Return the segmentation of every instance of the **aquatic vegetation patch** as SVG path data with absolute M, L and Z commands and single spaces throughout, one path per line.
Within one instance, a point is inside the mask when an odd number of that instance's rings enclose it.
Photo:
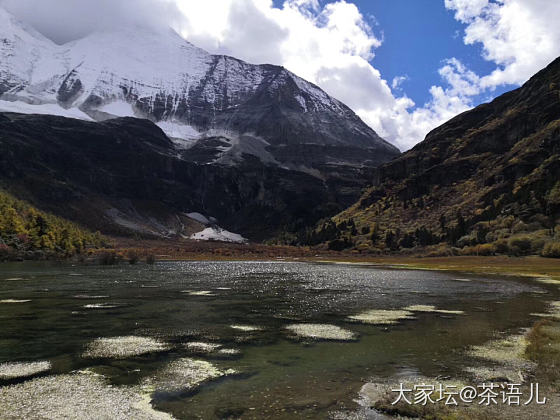
M 185 291 L 181 291 L 181 293 L 186 293 L 190 295 L 191 296 L 215 296 L 215 295 L 212 291 L 204 290 L 195 291 L 189 290 L 183 290 Z
M 225 349 L 221 349 L 216 352 L 220 355 L 227 356 L 235 356 L 240 354 L 242 352 L 238 349 L 230 348 L 223 348 Z
M 199 342 L 190 342 L 185 344 L 185 347 L 190 350 L 195 352 L 206 353 L 210 353 L 218 349 L 223 346 L 220 344 L 215 343 Z
M 123 305 L 108 303 L 100 303 L 98 304 L 89 304 L 83 305 L 83 308 L 90 309 L 110 309 L 117 308 Z
M 490 367 L 478 365 L 464 369 L 478 380 L 513 381 L 518 381 L 520 378 L 522 382 L 534 371 L 536 364 L 526 358 L 526 351 L 529 343 L 524 334 L 511 336 L 503 339 L 491 341 L 483 345 L 471 347 L 468 352 L 470 356 L 485 360 L 492 362 L 495 365 Z
M 413 389 L 416 384 L 440 384 L 444 390 L 448 388 L 457 390 L 467 386 L 462 381 L 454 380 L 444 380 L 437 378 L 430 378 L 422 376 L 407 376 L 399 379 L 399 384 L 384 380 L 379 377 L 379 382 L 369 382 L 363 385 L 359 393 L 359 398 L 358 402 L 362 407 L 373 408 L 377 411 L 383 413 L 400 418 L 454 419 L 465 418 L 457 415 L 456 407 L 445 404 L 446 398 L 437 400 L 443 396 L 437 389 L 429 395 L 434 403 L 418 404 L 409 404 L 403 399 L 396 401 L 398 394 L 392 391 L 402 385 L 404 389 Z M 406 397 L 411 401 L 415 401 L 409 393 Z M 354 418 L 361 418 L 366 416 L 358 416 Z
M 230 327 L 234 329 L 246 332 L 251 332 L 258 331 L 262 330 L 262 328 L 257 326 L 243 325 L 231 325 Z
M 471 347 L 467 354 L 475 357 L 503 364 L 523 365 L 528 362 L 524 356 L 526 348 L 528 344 L 524 334 L 511 336 L 503 339 L 491 341 L 483 345 Z
M 31 302 L 31 300 L 23 299 L 2 299 L 4 300 L 0 300 L 0 303 L 8 304 L 25 303 Z
M 62 419 L 108 419 L 169 420 L 174 419 L 169 414 L 155 410 L 150 405 L 148 396 L 144 395 L 129 387 L 116 387 L 108 385 L 102 376 L 76 373 L 38 378 L 19 384 L 0 388 L 0 418 L 46 418 L 55 420 Z
M 451 310 L 439 309 L 434 306 L 428 305 L 413 305 L 403 308 L 404 310 L 412 312 L 425 312 L 432 313 L 451 314 L 455 314 L 457 315 L 464 314 L 464 311 L 458 310 Z
M 487 366 L 468 367 L 463 370 L 472 375 L 474 380 L 479 383 L 494 382 L 517 383 L 524 382 L 526 375 L 525 371 L 506 366 L 501 366 Z
M 349 316 L 348 320 L 367 324 L 382 325 L 393 325 L 398 323 L 403 320 L 408 320 L 415 319 L 413 312 L 406 310 L 369 310 L 356 315 Z
M 165 351 L 170 349 L 170 345 L 166 343 L 156 339 L 148 337 L 132 336 L 119 336 L 121 337 L 99 338 L 90 343 L 81 357 L 88 358 L 111 358 L 120 359 L 155 352 Z
M 549 305 L 550 305 L 549 310 L 545 313 L 531 313 L 532 316 L 536 316 L 544 318 L 548 318 L 558 320 L 560 320 L 560 301 L 556 301 L 554 302 L 550 302 Z
M 143 383 L 143 388 L 152 392 L 167 392 L 172 393 L 192 390 L 206 382 L 223 376 L 238 373 L 233 369 L 221 370 L 211 363 L 203 360 L 198 360 L 190 358 L 182 358 L 171 362 L 162 370 L 151 377 L 145 379 Z
M 560 286 L 560 280 L 556 280 L 548 277 L 542 277 L 540 278 L 536 278 L 535 280 L 540 283 L 545 284 L 552 285 L 556 285 Z
M 31 376 L 49 371 L 51 368 L 51 363 L 47 361 L 42 361 L 40 362 L 9 362 L 0 364 L 0 379 L 5 380 L 28 377 Z
M 351 331 L 342 328 L 335 325 L 325 324 L 292 324 L 284 327 L 299 338 L 307 338 L 323 340 L 351 341 L 356 339 L 356 334 Z

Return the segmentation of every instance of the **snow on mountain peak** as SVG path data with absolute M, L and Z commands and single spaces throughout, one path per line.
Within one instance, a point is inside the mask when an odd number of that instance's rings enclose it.
M 281 67 L 269 65 L 252 65 L 231 57 L 213 55 L 193 45 L 169 28 L 133 25 L 97 31 L 81 39 L 62 45 L 53 43 L 0 8 L 0 97 L 3 109 L 9 108 L 6 104 L 19 102 L 18 110 L 31 108 L 35 105 L 49 105 L 48 109 L 80 110 L 62 115 L 86 116 L 99 120 L 121 116 L 147 118 L 157 123 L 172 137 L 182 133 L 191 141 L 197 132 L 202 136 L 212 130 L 225 130 L 239 134 L 254 133 L 274 145 L 301 141 L 317 144 L 350 144 L 391 149 L 346 106 L 328 95 L 318 87 L 300 78 Z

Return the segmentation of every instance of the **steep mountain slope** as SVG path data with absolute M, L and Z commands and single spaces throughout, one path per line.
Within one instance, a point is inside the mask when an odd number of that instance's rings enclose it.
M 445 242 L 468 253 L 524 253 L 539 252 L 547 242 L 556 241 L 559 234 L 560 200 L 560 59 L 557 59 L 520 88 L 456 117 L 428 134 L 425 140 L 407 153 L 374 171 L 374 183 L 355 205 L 326 222 L 308 236 L 306 240 L 313 243 L 331 241 L 330 246 L 336 248 L 354 247 L 371 251 L 403 249 Z
M 264 239 L 283 231 L 298 230 L 340 210 L 354 201 L 360 189 L 356 179 L 325 182 L 311 175 L 264 164 L 259 159 L 249 159 L 235 166 L 200 164 L 184 158 L 181 151 L 158 127 L 148 120 L 129 118 L 114 119 L 103 122 L 90 122 L 54 116 L 0 113 L 0 186 L 42 209 L 75 221 L 102 233 L 129 234 L 157 237 L 181 235 L 188 236 L 205 228 L 187 214 L 196 212 L 217 218 L 219 225 L 253 239 Z
M 200 139 L 218 136 L 229 138 L 230 146 L 216 149 L 211 163 L 236 164 L 249 154 L 274 165 L 327 175 L 340 166 L 360 167 L 385 162 L 398 155 L 398 150 L 383 140 L 347 107 L 318 88 L 281 67 L 269 65 L 252 65 L 231 57 L 211 55 L 187 42 L 172 30 L 140 26 L 124 26 L 120 29 L 94 33 L 84 38 L 61 46 L 56 45 L 23 24 L 0 8 L 0 111 L 28 112 L 51 113 L 100 121 L 117 116 L 134 116 L 153 120 L 173 139 L 186 148 Z M 342 158 L 333 152 L 333 147 L 348 148 Z

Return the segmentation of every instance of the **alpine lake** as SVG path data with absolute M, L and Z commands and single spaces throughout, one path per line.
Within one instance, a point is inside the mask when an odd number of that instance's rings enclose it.
M 0 418 L 65 418 L 81 411 L 84 418 L 271 418 L 386 418 L 371 408 L 361 390 L 368 381 L 398 383 L 401 378 L 469 378 L 470 367 L 486 364 L 468 350 L 502 337 L 518 334 L 535 323 L 551 301 L 559 301 L 559 286 L 526 278 L 475 275 L 455 272 L 410 270 L 362 265 L 275 261 L 267 262 L 159 262 L 154 265 L 143 264 L 107 266 L 44 262 L 4 263 L 0 267 Z

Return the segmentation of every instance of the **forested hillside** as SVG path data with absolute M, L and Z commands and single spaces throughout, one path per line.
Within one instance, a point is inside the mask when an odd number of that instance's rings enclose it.
M 57 255 L 68 256 L 84 252 L 87 248 L 104 246 L 106 240 L 98 233 L 92 233 L 70 222 L 39 210 L 23 201 L 16 199 L 5 191 L 0 191 L 0 259 L 15 257 L 31 257 L 38 258 Z

